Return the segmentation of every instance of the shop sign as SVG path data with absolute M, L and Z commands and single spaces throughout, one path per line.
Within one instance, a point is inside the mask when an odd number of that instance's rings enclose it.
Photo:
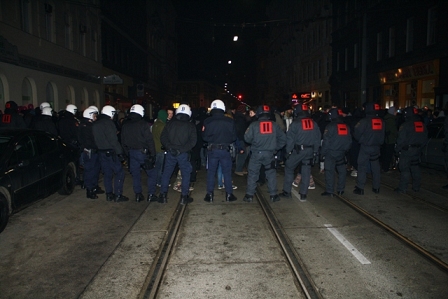
M 402 81 L 424 77 L 433 75 L 435 74 L 435 70 L 433 62 L 429 62 L 421 64 L 400 68 L 394 71 L 391 71 L 380 73 L 380 77 L 381 83 L 388 83 Z

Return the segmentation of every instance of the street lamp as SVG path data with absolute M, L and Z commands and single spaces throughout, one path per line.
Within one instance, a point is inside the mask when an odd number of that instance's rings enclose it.
M 234 43 L 235 42 L 238 40 L 238 36 L 234 36 L 233 39 Z

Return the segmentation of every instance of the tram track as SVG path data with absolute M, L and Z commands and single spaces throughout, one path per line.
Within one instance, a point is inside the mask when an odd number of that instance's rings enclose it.
M 267 200 L 258 187 L 254 198 L 259 199 L 254 201 L 258 203 L 264 214 L 274 236 L 282 252 L 294 278 L 298 289 L 308 299 L 323 299 L 306 268 L 304 264 L 294 248 L 292 241 L 288 237 Z M 180 227 L 182 226 L 186 209 L 188 209 L 188 205 L 178 205 L 172 217 L 166 234 L 162 242 L 159 250 L 146 279 L 138 298 L 145 299 L 150 299 L 157 298 L 160 286 L 172 252 L 179 236 Z
M 334 194 L 334 197 L 336 197 L 360 214 L 385 230 L 401 241 L 410 248 L 412 249 L 428 260 L 436 266 L 448 274 L 448 264 L 439 258 L 431 252 L 422 246 L 418 244 L 410 238 L 404 235 L 377 217 L 346 197 L 346 196 Z M 419 200 L 430 206 L 431 206 L 444 212 L 448 211 L 444 208 L 433 204 L 416 196 L 410 196 L 411 198 Z M 325 183 L 321 180 L 315 177 L 314 178 L 315 183 L 325 189 Z M 393 187 L 383 183 L 380 185 L 393 190 Z

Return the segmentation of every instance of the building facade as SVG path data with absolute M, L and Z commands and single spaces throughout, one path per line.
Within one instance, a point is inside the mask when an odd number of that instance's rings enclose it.
M 444 17 L 448 12 L 448 2 L 433 0 L 424 1 L 410 0 L 349 1 L 345 0 L 333 0 L 333 70 L 330 82 L 333 97 L 338 104 L 354 107 L 359 107 L 367 101 L 375 101 L 380 103 L 384 109 L 393 106 L 400 108 L 411 106 L 427 107 L 431 109 L 448 108 L 448 68 L 448 20 Z
M 100 10 L 96 0 L 89 1 L 90 5 L 68 1 L 46 1 L 15 0 L 0 2 L 0 109 L 3 109 L 5 102 L 13 100 L 20 106 L 37 106 L 44 101 L 49 102 L 56 111 L 64 109 L 67 104 L 74 104 L 81 110 L 91 105 L 99 105 L 102 94 L 101 73 Z

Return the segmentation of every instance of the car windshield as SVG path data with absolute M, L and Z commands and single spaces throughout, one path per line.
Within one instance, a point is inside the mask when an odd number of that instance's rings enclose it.
M 7 148 L 10 140 L 11 140 L 11 137 L 9 136 L 0 136 L 0 156 L 4 156 L 3 155 Z

